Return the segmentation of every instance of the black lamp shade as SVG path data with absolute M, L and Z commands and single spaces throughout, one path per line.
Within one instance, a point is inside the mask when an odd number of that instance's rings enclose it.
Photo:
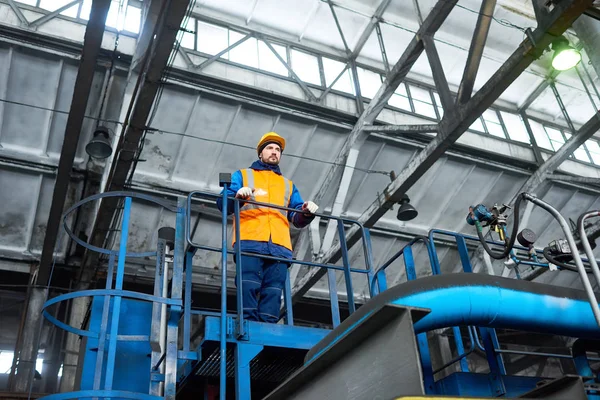
M 397 215 L 397 219 L 401 221 L 408 221 L 413 219 L 417 217 L 418 213 L 414 206 L 411 205 L 409 197 L 405 194 L 399 203 L 400 205 Z
M 112 148 L 110 143 L 109 138 L 108 128 L 100 126 L 95 131 L 92 138 L 85 148 L 87 153 L 90 157 L 100 159 L 104 159 L 108 157 L 112 154 Z

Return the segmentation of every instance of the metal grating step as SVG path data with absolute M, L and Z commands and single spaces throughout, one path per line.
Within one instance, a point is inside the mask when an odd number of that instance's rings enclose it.
M 251 380 L 272 383 L 278 383 L 283 381 L 292 373 L 303 365 L 306 352 L 305 350 L 292 349 L 277 347 L 266 347 L 251 361 Z M 202 349 L 202 361 L 200 361 L 196 370 L 196 375 L 206 377 L 215 377 L 219 376 L 220 361 L 220 354 L 219 343 L 215 342 L 208 342 L 203 344 Z M 227 378 L 234 378 L 234 345 L 228 345 L 226 354 L 227 366 Z

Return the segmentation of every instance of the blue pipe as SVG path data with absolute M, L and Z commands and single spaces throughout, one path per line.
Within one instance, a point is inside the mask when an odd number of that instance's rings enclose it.
M 395 299 L 390 303 L 399 305 L 428 308 L 432 312 L 415 324 L 415 332 L 419 333 L 450 326 L 463 325 L 471 325 L 498 328 L 504 328 L 578 337 L 595 338 L 600 337 L 600 331 L 587 301 L 542 294 L 520 291 L 494 286 L 453 286 L 415 293 Z

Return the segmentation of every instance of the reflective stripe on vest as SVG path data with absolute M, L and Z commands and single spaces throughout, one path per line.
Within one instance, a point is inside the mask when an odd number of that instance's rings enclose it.
M 288 211 L 255 204 L 245 203 L 240 210 L 240 230 L 241 240 L 267 241 L 272 240 L 273 243 L 283 246 L 291 250 L 291 240 L 289 230 Z M 252 200 L 263 203 L 268 203 L 277 206 L 289 207 L 293 186 L 293 182 L 271 171 L 257 171 L 250 169 L 242 169 L 241 172 L 243 180 L 242 186 L 253 188 Z
M 250 169 L 243 169 L 241 171 L 243 179 L 243 185 L 252 189 L 256 189 L 255 184 L 254 170 Z M 284 198 L 283 207 L 289 207 L 289 204 L 292 191 L 293 182 L 283 177 L 285 184 Z M 247 203 L 242 207 L 241 207 L 240 211 L 253 209 L 268 208 L 263 206 L 255 204 Z M 271 208 L 271 210 L 276 210 L 280 212 L 283 216 L 287 218 L 288 210 L 283 210 Z M 253 194 L 252 200 L 258 201 Z

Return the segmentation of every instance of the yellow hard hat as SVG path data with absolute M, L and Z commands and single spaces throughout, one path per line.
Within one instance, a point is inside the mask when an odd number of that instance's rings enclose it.
M 260 154 L 262 150 L 267 144 L 272 142 L 276 143 L 280 146 L 282 153 L 285 147 L 285 139 L 276 133 L 274 132 L 269 132 L 265 134 L 261 137 L 261 138 L 257 145 L 257 150 L 258 154 Z

